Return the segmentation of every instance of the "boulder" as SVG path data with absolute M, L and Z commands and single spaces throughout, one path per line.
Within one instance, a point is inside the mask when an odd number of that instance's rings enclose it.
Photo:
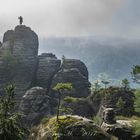
M 93 123 L 93 121 L 87 119 L 79 116 L 73 116 L 69 115 L 67 116 L 59 116 L 59 124 L 56 120 L 56 117 L 50 118 L 50 119 L 46 121 L 42 121 L 42 123 L 38 126 L 33 128 L 30 135 L 29 140 L 50 140 L 54 139 L 61 140 L 98 140 L 111 140 L 111 137 L 105 132 L 100 128 Z
M 133 132 L 130 126 L 124 125 L 121 124 L 117 122 L 114 124 L 108 124 L 104 122 L 103 123 L 101 126 L 102 129 L 108 133 L 118 138 L 118 140 L 132 140 Z
M 115 124 L 116 123 L 115 118 L 115 113 L 113 108 L 105 108 L 105 110 L 103 112 L 103 121 L 108 124 Z
M 46 115 L 50 115 L 50 111 L 49 98 L 50 100 L 49 96 L 46 95 L 46 90 L 41 87 L 34 87 L 32 88 L 25 93 L 25 95 L 24 95 L 19 107 L 19 112 L 21 112 L 23 114 L 22 123 L 27 126 L 30 127 L 32 125 L 39 123 L 42 117 L 44 117 Z

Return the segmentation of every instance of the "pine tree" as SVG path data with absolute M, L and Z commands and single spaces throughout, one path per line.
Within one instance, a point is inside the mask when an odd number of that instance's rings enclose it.
M 59 115 L 61 102 L 61 98 L 63 94 L 67 91 L 71 91 L 72 89 L 72 84 L 70 83 L 58 83 L 53 89 L 53 90 L 58 92 L 59 96 L 58 94 L 58 101 L 57 114 L 57 122 L 59 122 Z
M 20 119 L 21 115 L 19 113 L 15 113 L 14 110 L 15 105 L 14 98 L 14 93 L 15 87 L 12 85 L 8 85 L 5 89 L 5 94 L 3 95 L 1 95 L 0 100 L 0 140 L 23 140 L 25 130 L 21 125 L 19 121 L 20 121 Z

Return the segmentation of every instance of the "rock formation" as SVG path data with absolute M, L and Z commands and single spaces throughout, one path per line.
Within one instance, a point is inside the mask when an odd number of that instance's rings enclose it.
M 79 116 L 75 116 L 69 115 L 67 116 L 60 116 L 60 124 L 57 122 L 55 117 L 54 117 L 47 121 L 44 121 L 38 126 L 32 130 L 30 135 L 29 140 L 55 140 L 53 139 L 62 140 L 99 140 L 111 140 L 111 136 L 109 135 L 105 132 L 99 127 L 95 125 L 93 121 Z
M 38 86 L 39 86 L 49 89 L 51 82 L 51 81 L 53 77 L 58 71 L 60 69 L 61 61 L 62 60 L 58 60 L 56 56 L 54 54 L 50 53 L 44 53 L 40 55 L 39 54 L 38 60 L 39 58 L 38 67 L 36 79 L 36 83 L 34 83 Z
M 71 93 L 70 92 L 70 96 L 75 97 L 87 97 L 90 93 L 90 89 L 89 91 L 90 85 L 90 84 L 88 80 L 88 77 L 85 76 L 88 76 L 86 72 L 84 76 L 83 74 L 83 71 L 79 68 L 81 67 L 86 70 L 86 67 L 82 65 L 79 65 L 83 63 L 80 63 L 76 65 L 76 66 L 72 64 L 72 65 L 69 64 L 70 60 L 67 61 L 63 63 L 65 64 L 61 66 L 63 67 L 54 75 L 54 76 L 52 80 L 52 85 L 50 86 L 54 87 L 57 83 L 62 82 L 67 82 L 72 83 L 73 87 L 73 89 Z M 73 61 L 72 59 L 71 62 L 75 63 L 74 59 Z M 51 91 L 50 93 L 51 95 L 53 91 Z M 67 64 L 68 61 L 68 66 Z
M 33 124 L 35 124 L 39 123 L 40 119 L 45 116 L 50 114 L 50 109 L 49 100 L 50 100 L 49 96 L 46 95 L 46 90 L 40 87 L 34 87 L 32 88 L 26 92 L 24 96 L 23 95 L 23 99 L 20 104 L 19 111 L 20 112 L 24 115 L 22 119 L 24 121 L 23 124 L 30 126 Z
M 51 115 L 52 109 L 53 111 L 57 104 L 57 97 L 55 97 L 55 92 L 51 89 L 59 82 L 71 82 L 74 87 L 70 95 L 74 97 L 87 97 L 90 93 L 90 89 L 89 91 L 90 84 L 88 80 L 88 71 L 84 63 L 79 60 L 73 59 L 65 59 L 62 63 L 54 54 L 50 53 L 44 53 L 38 56 L 38 38 L 37 34 L 28 27 L 24 25 L 17 25 L 14 30 L 9 30 L 4 34 L 3 41 L 0 48 L 0 65 L 1 63 L 0 72 L 0 91 L 2 91 L 6 84 L 10 83 L 14 83 L 16 87 L 15 95 L 17 104 L 17 107 L 19 107 L 19 111 L 23 113 L 24 115 L 23 121 L 29 125 L 34 124 L 41 119 L 44 115 L 49 114 Z
M 1 63 L 5 63 L 3 59 L 6 59 L 10 57 L 13 58 L 16 63 L 14 66 L 12 61 L 11 67 L 7 68 L 7 66 L 3 67 L 5 65 L 3 64 L 0 70 L 0 78 L 2 81 L 0 82 L 1 88 L 0 86 L 1 90 L 9 81 L 15 84 L 16 88 L 16 98 L 19 103 L 21 99 L 27 89 L 30 88 L 34 80 L 37 67 L 37 63 L 38 45 L 38 37 L 34 31 L 33 31 L 28 27 L 21 25 L 20 26 L 16 26 L 14 30 L 10 30 L 5 33 L 3 39 L 3 43 L 0 49 L 0 57 Z M 12 70 L 12 73 L 9 77 L 9 74 Z M 8 71 L 6 71 L 6 69 L 11 69 Z
M 108 133 L 118 138 L 118 140 L 132 140 L 132 136 L 134 135 L 131 128 L 131 125 L 129 126 L 125 124 L 126 125 L 123 125 L 123 121 L 126 121 L 124 120 L 123 119 L 121 124 L 120 122 L 115 120 L 115 116 L 114 109 L 112 108 L 106 108 L 104 111 L 103 122 L 101 126 L 101 128 L 105 130 Z

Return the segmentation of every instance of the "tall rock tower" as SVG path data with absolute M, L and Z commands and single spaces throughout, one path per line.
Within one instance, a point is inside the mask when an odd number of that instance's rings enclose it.
M 35 75 L 37 67 L 37 62 L 38 62 L 37 58 L 38 52 L 38 38 L 37 34 L 28 27 L 27 27 L 24 25 L 17 25 L 14 30 L 10 30 L 8 31 L 4 34 L 2 46 L 0 48 L 0 63 L 3 64 L 1 68 L 0 66 L 0 88 L 2 89 L 7 83 L 11 82 L 15 84 L 16 88 L 16 97 L 19 101 L 24 94 L 27 89 L 30 88 L 34 80 Z

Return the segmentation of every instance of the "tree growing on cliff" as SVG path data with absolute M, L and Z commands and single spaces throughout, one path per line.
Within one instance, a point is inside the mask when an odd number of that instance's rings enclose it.
M 125 91 L 126 90 L 130 88 L 130 87 L 129 83 L 130 85 L 130 83 L 127 78 L 126 78 L 122 80 L 121 83 L 121 84 Z
M 111 82 L 111 79 L 109 75 L 105 73 L 100 73 L 98 76 L 98 80 L 103 84 L 105 89 L 107 88 L 107 84 L 108 86 Z
M 57 92 L 58 92 L 58 100 L 57 113 L 57 122 L 59 122 L 59 120 L 60 108 L 62 95 L 63 95 L 67 92 L 72 90 L 72 84 L 70 83 L 57 83 L 57 85 L 52 89 Z
M 134 65 L 132 69 L 132 73 L 131 71 L 133 81 L 139 84 L 140 84 L 140 65 Z
M 125 109 L 125 101 L 120 97 L 117 102 L 116 105 L 117 110 L 121 115 Z
M 8 85 L 5 89 L 5 94 L 3 95 L 1 95 L 0 100 L 0 140 L 23 140 L 24 135 L 25 131 L 25 130 L 21 125 L 19 121 L 21 116 L 20 114 L 16 113 L 14 113 L 15 102 L 14 101 L 14 93 L 15 87 L 12 85 Z
M 135 93 L 134 106 L 135 110 L 139 115 L 140 113 L 140 89 L 137 89 Z
M 92 84 L 91 85 L 91 93 L 94 94 L 95 94 L 100 90 L 101 86 L 98 80 L 96 81 Z

